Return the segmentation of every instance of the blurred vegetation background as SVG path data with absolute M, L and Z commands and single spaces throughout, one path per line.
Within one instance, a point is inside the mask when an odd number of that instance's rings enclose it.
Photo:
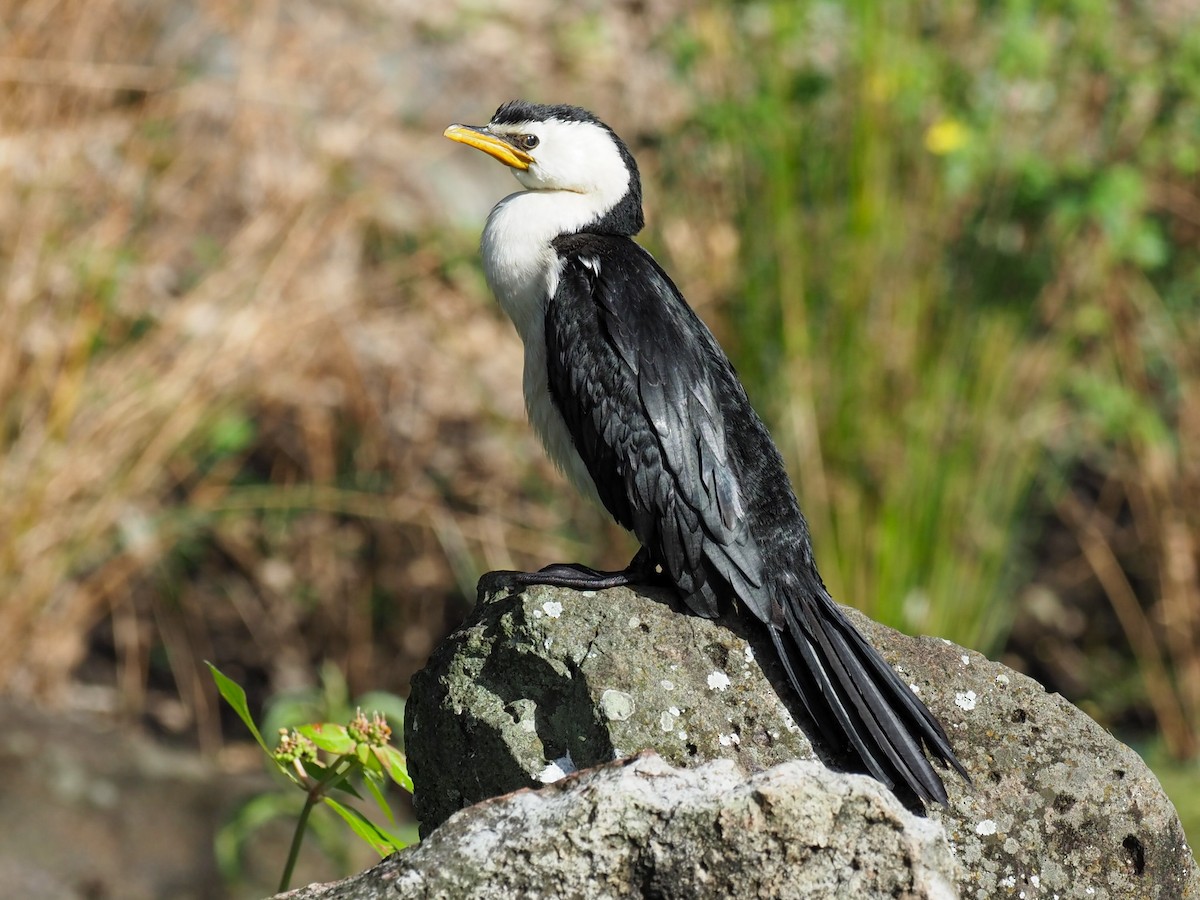
M 847 3 L 783 0 L 736 3 L 469 3 L 113 0 L 6 0 L 0 11 L 0 692 L 38 705 L 95 709 L 211 752 L 233 736 L 200 661 L 208 658 L 249 688 L 254 703 L 318 685 L 321 665 L 333 665 L 351 692 L 398 691 L 470 604 L 481 571 L 569 559 L 617 567 L 631 554 L 630 539 L 563 488 L 523 421 L 519 341 L 485 291 L 476 245 L 488 208 L 515 185 L 502 169 L 439 138 L 446 123 L 486 121 L 499 102 L 516 97 L 589 106 L 629 141 L 643 168 L 649 225 L 643 237 L 726 345 L 786 454 L 833 595 L 900 629 L 941 635 L 1001 658 L 1077 703 L 1150 759 L 1200 840 L 1200 12 L 1196 0 Z

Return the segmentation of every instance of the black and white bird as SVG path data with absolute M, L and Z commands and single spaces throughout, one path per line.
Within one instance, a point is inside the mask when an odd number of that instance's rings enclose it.
M 486 126 L 450 125 L 444 136 L 483 151 L 511 168 L 524 189 L 502 199 L 491 212 L 480 243 L 487 282 L 524 341 L 524 395 L 530 420 L 552 459 L 579 491 L 598 502 L 641 543 L 638 554 L 624 572 L 600 572 L 577 564 L 552 565 L 536 573 L 498 573 L 507 585 L 549 584 L 592 590 L 647 580 L 660 570 L 697 616 L 714 617 L 724 602 L 751 614 L 766 628 L 788 676 L 828 752 L 848 758 L 908 801 L 947 802 L 945 787 L 922 749 L 966 776 L 939 722 L 854 627 L 829 595 L 816 568 L 809 532 L 778 451 L 721 347 L 653 257 L 632 239 L 644 224 L 639 169 L 625 144 L 610 128 L 582 108 L 514 101 L 501 105 Z

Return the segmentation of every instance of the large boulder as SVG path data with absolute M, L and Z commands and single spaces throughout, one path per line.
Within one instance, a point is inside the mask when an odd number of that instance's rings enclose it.
M 440 647 L 413 683 L 406 721 L 406 746 L 416 787 L 415 806 L 426 836 L 461 807 L 651 748 L 673 766 L 695 767 L 712 760 L 729 759 L 751 774 L 790 759 L 814 759 L 814 749 L 794 723 L 788 707 L 794 707 L 761 633 L 734 618 L 709 621 L 688 615 L 671 594 L 617 589 L 595 593 L 536 587 L 517 594 L 483 598 L 466 622 Z M 929 810 L 930 821 L 941 825 L 961 868 L 945 870 L 963 897 L 1200 898 L 1196 866 L 1173 806 L 1140 758 L 1076 708 L 1030 679 L 941 639 L 906 637 L 851 611 L 852 619 L 943 722 L 973 783 L 948 775 L 949 806 Z M 887 790 L 868 781 L 868 789 L 887 799 Z M 559 848 L 564 857 L 574 853 L 568 840 Z M 620 896 L 602 891 L 584 896 Z
M 904 898 L 908 900 L 954 900 L 954 875 L 960 870 L 939 826 L 910 813 L 868 777 L 835 773 L 818 762 L 788 762 L 748 777 L 730 760 L 720 760 L 689 769 L 673 768 L 655 754 L 647 753 L 570 776 L 542 790 L 525 790 L 474 806 L 452 816 L 419 846 L 396 855 L 366 873 L 333 885 L 316 885 L 287 894 L 288 900 L 461 900 L 465 898 L 653 897 L 723 900 L 727 898 Z

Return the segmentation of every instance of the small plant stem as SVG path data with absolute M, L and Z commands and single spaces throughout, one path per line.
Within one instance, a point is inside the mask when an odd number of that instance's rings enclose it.
M 315 804 L 332 788 L 345 781 L 354 765 L 353 757 L 343 754 L 333 761 L 328 768 L 328 774 L 308 789 L 305 804 L 297 821 L 285 866 L 277 893 L 285 892 L 289 887 L 302 843 L 308 819 Z M 340 768 L 346 761 L 351 765 Z
M 316 785 L 307 795 L 305 804 L 297 820 L 287 859 L 277 892 L 281 893 L 288 890 L 290 882 L 299 854 L 310 813 L 322 793 L 321 785 Z

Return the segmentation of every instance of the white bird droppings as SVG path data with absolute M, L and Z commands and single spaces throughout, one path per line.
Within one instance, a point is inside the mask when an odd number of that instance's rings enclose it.
M 548 617 L 555 619 L 559 618 L 563 611 L 563 606 L 561 602 L 555 601 L 548 601 L 543 604 L 542 609 Z
M 976 833 L 982 836 L 992 835 L 996 833 L 997 829 L 996 823 L 990 819 L 986 819 L 979 822 L 976 826 Z
M 731 685 L 731 681 L 727 674 L 718 670 L 710 673 L 707 678 L 708 687 L 713 690 L 723 691 Z
M 544 784 L 550 784 L 558 781 L 565 777 L 566 773 L 555 763 L 550 763 L 539 773 L 537 777 L 540 782 Z
M 558 781 L 577 770 L 575 765 L 568 752 L 565 756 L 559 758 L 548 764 L 537 776 L 538 780 L 545 784 L 550 784 Z
M 977 696 L 974 691 L 969 691 L 956 693 L 955 698 L 955 705 L 964 710 L 968 711 L 974 709 L 976 705 Z
M 960 657 L 963 664 L 968 665 L 970 664 L 970 660 L 969 656 L 964 654 Z

